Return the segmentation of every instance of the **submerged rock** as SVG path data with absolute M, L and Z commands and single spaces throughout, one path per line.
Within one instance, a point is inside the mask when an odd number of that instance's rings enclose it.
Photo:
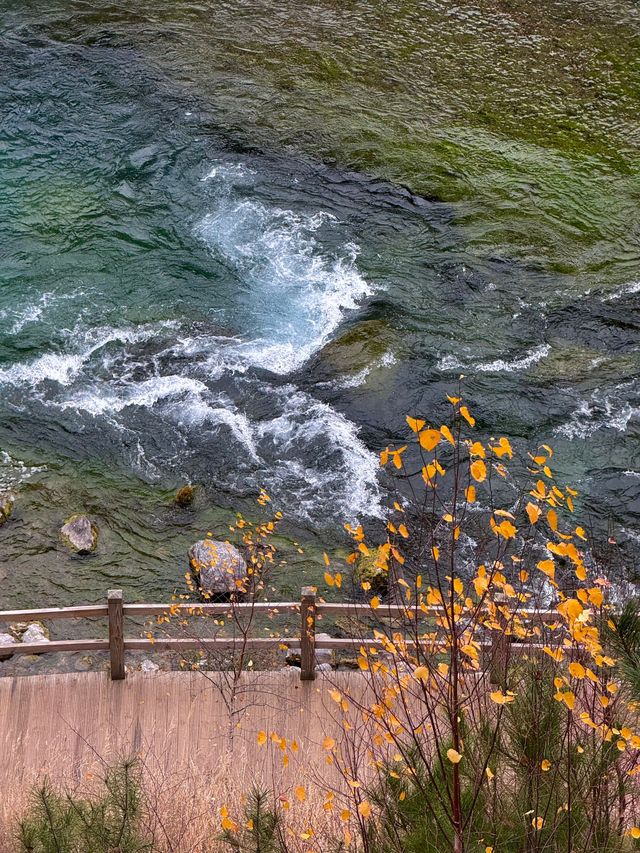
M 12 513 L 14 505 L 14 498 L 12 494 L 4 494 L 0 495 L 0 527 L 8 520 Z
M 175 496 L 174 501 L 177 506 L 181 508 L 187 508 L 192 504 L 195 496 L 195 487 L 189 484 L 177 489 Z
M 86 515 L 77 514 L 67 518 L 60 532 L 63 540 L 72 550 L 80 554 L 86 554 L 94 551 L 97 545 L 98 537 L 98 528 L 90 520 Z
M 388 571 L 377 565 L 377 555 L 373 554 L 369 555 L 360 555 L 354 568 L 354 578 L 359 588 L 364 582 L 369 584 L 367 591 L 377 595 L 386 595 L 388 592 Z
M 224 596 L 238 592 L 247 576 L 247 568 L 245 560 L 239 550 L 232 545 L 227 543 L 207 539 L 196 542 L 189 550 L 189 560 L 191 568 L 194 573 L 201 592 L 205 597 Z

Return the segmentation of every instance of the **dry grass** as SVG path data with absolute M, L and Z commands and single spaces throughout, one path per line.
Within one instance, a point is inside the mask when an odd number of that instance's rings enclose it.
M 335 707 L 327 691 L 336 682 L 352 691 L 361 691 L 367 684 L 360 673 L 332 673 L 331 685 L 323 680 L 303 684 L 294 673 L 254 673 L 244 676 L 232 723 L 228 712 L 226 691 L 197 672 L 131 673 L 123 683 L 111 683 L 104 674 L 94 673 L 52 675 L 0 680 L 0 853 L 16 853 L 12 836 L 18 817 L 25 812 L 31 790 L 47 776 L 56 784 L 79 794 L 95 794 L 107 766 L 125 757 L 139 758 L 149 810 L 148 821 L 159 850 L 178 853 L 225 850 L 220 841 L 220 809 L 224 804 L 235 819 L 240 819 L 247 793 L 256 785 L 272 791 L 286 818 L 290 850 L 307 853 L 312 842 L 301 837 L 313 823 L 315 835 L 342 836 L 344 825 L 323 807 L 326 788 L 342 786 L 339 778 L 326 763 L 327 754 L 321 743 L 328 734 L 336 734 Z M 269 739 L 264 746 L 257 746 L 259 732 L 276 733 L 281 740 Z M 301 803 L 294 791 L 304 785 L 307 798 Z
M 289 785 L 279 786 L 283 773 L 271 778 L 252 774 L 245 756 L 242 761 L 238 755 L 222 757 L 215 773 L 206 775 L 194 768 L 185 767 L 168 769 L 151 754 L 140 754 L 139 758 L 146 805 L 146 828 L 154 841 L 154 852 L 163 853 L 229 853 L 229 848 L 221 840 L 220 809 L 226 805 L 232 817 L 242 823 L 248 793 L 254 785 L 273 792 L 273 803 L 283 818 L 287 844 L 292 853 L 308 853 L 313 842 L 303 837 L 312 825 L 314 834 L 320 841 L 314 849 L 321 849 L 325 840 L 342 837 L 344 825 L 337 817 L 336 812 L 328 813 L 323 809 L 324 791 L 310 781 L 305 785 L 306 799 L 300 803 Z M 22 784 L 4 789 L 0 809 L 0 853 L 16 853 L 15 832 L 18 821 L 28 808 L 31 786 Z M 62 759 L 52 759 L 51 766 L 44 774 L 56 780 L 61 788 L 78 796 L 92 797 L 100 792 L 105 766 L 97 757 L 94 762 L 84 766 L 78 782 L 78 767 L 68 774 L 60 773 Z M 297 762 L 294 770 L 305 776 L 302 762 Z M 33 777 L 32 785 L 42 782 L 43 776 Z

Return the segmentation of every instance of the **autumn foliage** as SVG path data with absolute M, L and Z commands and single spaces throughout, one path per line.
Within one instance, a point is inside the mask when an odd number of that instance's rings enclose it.
M 354 547 L 344 566 L 335 568 L 327 555 L 324 579 L 328 587 L 342 586 L 349 567 L 366 558 L 388 577 L 388 596 L 371 595 L 371 583 L 362 580 L 354 595 L 368 604 L 368 636 L 363 633 L 362 609 L 353 615 L 353 636 L 366 689 L 351 693 L 329 679 L 325 685 L 334 726 L 325 738 L 327 777 L 312 780 L 324 793 L 324 811 L 335 814 L 343 849 L 398 853 L 411 850 L 498 853 L 509 851 L 620 851 L 633 848 L 640 835 L 635 777 L 639 771 L 640 727 L 634 698 L 616 676 L 616 664 L 604 638 L 614 627 L 607 579 L 588 551 L 586 532 L 576 520 L 577 491 L 554 475 L 553 449 L 546 443 L 520 460 L 507 437 L 480 439 L 473 434 L 476 420 L 460 396 L 450 397 L 451 422 L 437 427 L 418 417 L 407 417 L 408 441 L 381 451 L 381 464 L 396 478 L 397 491 L 384 536 L 369 536 L 362 526 L 346 525 Z M 327 849 L 312 827 L 306 831 L 307 850 Z M 278 733 L 260 732 L 258 745 L 278 744 Z M 306 796 L 301 786 L 294 796 Z

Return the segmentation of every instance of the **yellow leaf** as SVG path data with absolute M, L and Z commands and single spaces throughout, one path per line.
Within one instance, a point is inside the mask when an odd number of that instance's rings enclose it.
M 327 585 L 331 587 L 335 585 L 335 580 L 333 576 L 328 572 L 324 572 L 324 579 Z
M 407 416 L 406 421 L 412 431 L 418 433 L 426 425 L 426 421 L 419 419 L 415 419 Z
M 498 445 L 493 446 L 492 445 L 490 449 L 500 458 L 506 454 L 510 459 L 513 458 L 513 452 L 510 443 L 506 437 L 503 437 L 499 439 Z
M 493 530 L 496 535 L 499 535 L 506 539 L 514 538 L 517 532 L 516 528 L 510 521 L 506 520 L 499 525 L 495 523 L 494 519 L 491 519 L 492 524 L 491 525 Z
M 370 817 L 371 813 L 371 807 L 369 801 L 362 801 L 358 806 L 358 813 L 365 819 Z
M 444 425 L 440 429 L 442 436 L 451 444 L 455 447 L 455 441 L 453 436 L 448 426 Z
M 495 773 L 491 770 L 491 768 L 487 766 L 486 771 L 486 775 L 489 781 L 490 781 L 495 777 Z
M 527 515 L 531 524 L 535 524 L 541 515 L 541 511 L 539 507 L 531 502 L 527 502 L 526 509 Z
M 461 760 L 462 756 L 459 752 L 452 748 L 447 750 L 447 756 L 450 762 L 454 764 L 458 764 Z
M 506 695 L 502 693 L 502 691 L 498 690 L 490 693 L 490 697 L 492 701 L 499 705 L 503 705 L 508 703 L 514 701 L 515 695 L 510 694 Z
M 447 398 L 451 404 L 455 406 L 456 404 L 460 402 L 461 398 L 459 397 L 454 397 L 447 394 Z
M 324 749 L 328 750 L 332 750 L 335 746 L 335 741 L 331 736 L 330 738 L 329 736 L 324 739 L 323 744 Z
M 486 478 L 486 465 L 481 459 L 477 459 L 471 464 L 470 468 L 471 476 L 478 482 L 483 482 Z
M 398 531 L 403 538 L 408 538 L 409 534 L 407 528 L 404 524 L 400 524 L 398 528 Z
M 441 439 L 441 435 L 440 432 L 434 429 L 427 429 L 421 431 L 419 434 L 419 441 L 422 448 L 428 451 L 432 451 L 437 446 Z
M 547 519 L 550 526 L 554 532 L 557 531 L 557 526 L 558 522 L 556 510 L 550 510 L 547 514 Z
M 376 609 L 380 606 L 380 601 L 378 597 L 374 596 L 371 600 L 370 602 L 370 606 L 372 609 Z
M 258 745 L 262 746 L 263 745 L 267 742 L 267 735 L 265 731 L 260 731 L 257 736 L 257 741 Z
M 343 809 L 340 814 L 340 818 L 343 822 L 347 822 L 350 818 L 350 811 L 347 809 Z
M 534 829 L 539 830 L 543 829 L 544 823 L 544 818 L 540 817 L 536 817 L 534 818 L 533 818 L 531 823 Z
M 630 836 L 635 839 L 640 839 L 640 827 L 633 826 L 629 831 Z
M 544 759 L 541 763 L 541 768 L 544 772 L 548 771 L 551 767 L 551 763 L 548 759 Z
M 575 530 L 576 535 L 580 538 L 584 540 L 586 540 L 587 537 L 586 537 L 584 529 L 581 527 L 577 527 Z
M 440 552 L 438 547 L 433 545 L 432 550 L 432 555 L 434 560 L 437 561 L 439 558 L 439 554 Z
M 416 680 L 423 681 L 427 681 L 429 676 L 428 668 L 424 666 L 418 666 L 414 671 L 413 675 Z
M 301 786 L 295 787 L 295 795 L 297 799 L 301 802 L 305 801 L 307 797 L 305 788 Z
M 235 832 L 237 829 L 237 824 L 232 820 L 228 817 L 224 817 L 221 822 L 221 826 L 223 830 Z
M 485 449 L 481 442 L 476 441 L 472 443 L 469 449 L 469 452 L 472 457 L 475 456 L 482 458 L 486 457 Z
M 562 702 L 571 710 L 574 708 L 576 699 L 575 694 L 571 691 L 558 691 L 554 697 L 557 701 Z
M 330 559 L 327 553 L 325 552 L 323 552 L 323 558 L 326 566 L 329 566 L 330 564 Z
M 462 415 L 472 428 L 475 425 L 476 421 L 474 417 L 470 413 L 466 406 L 462 406 L 459 410 L 461 415 Z
M 476 489 L 474 485 L 469 485 L 465 492 L 465 498 L 468 503 L 474 503 L 476 499 Z
M 585 677 L 586 673 L 585 667 L 577 661 L 575 661 L 569 664 L 568 669 L 571 675 L 579 679 L 583 679 Z
M 592 604 L 597 607 L 601 606 L 603 602 L 603 595 L 602 591 L 597 586 L 588 590 L 589 595 L 589 599 Z
M 550 578 L 553 580 L 555 573 L 555 565 L 553 560 L 543 560 L 538 563 L 537 567 Z
M 575 571 L 576 576 L 578 580 L 583 581 L 587 579 L 587 573 L 586 569 L 583 565 L 579 565 Z

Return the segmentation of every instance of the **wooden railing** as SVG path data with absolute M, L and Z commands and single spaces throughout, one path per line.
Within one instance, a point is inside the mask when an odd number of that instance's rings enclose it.
M 141 604 L 124 602 L 122 590 L 108 590 L 106 604 L 7 611 L 0 611 L 0 623 L 25 622 L 90 618 L 107 618 L 108 639 L 71 639 L 32 643 L 18 642 L 0 647 L 0 657 L 16 654 L 39 654 L 56 652 L 109 651 L 111 680 L 125 679 L 125 652 L 132 650 L 175 650 L 180 651 L 231 648 L 241 643 L 247 647 L 264 648 L 300 647 L 300 676 L 302 680 L 313 680 L 315 676 L 316 650 L 321 649 L 338 650 L 364 646 L 382 648 L 384 641 L 367 638 L 333 638 L 319 637 L 316 630 L 318 616 L 330 615 L 369 616 L 399 618 L 415 615 L 435 618 L 443 612 L 441 607 L 429 607 L 418 610 L 401 605 L 385 604 L 374 611 L 368 603 L 339 603 L 318 601 L 314 587 L 303 587 L 299 602 L 265 602 Z M 257 614 L 300 613 L 300 636 L 238 637 L 125 637 L 124 618 L 171 615 L 223 615 L 231 612 Z M 493 662 L 490 670 L 492 682 L 498 679 L 497 674 L 509 649 L 540 651 L 543 645 L 528 643 L 508 643 L 503 631 L 492 631 L 490 639 L 480 645 L 488 648 Z M 520 617 L 549 623 L 558 620 L 554 611 L 520 611 Z

